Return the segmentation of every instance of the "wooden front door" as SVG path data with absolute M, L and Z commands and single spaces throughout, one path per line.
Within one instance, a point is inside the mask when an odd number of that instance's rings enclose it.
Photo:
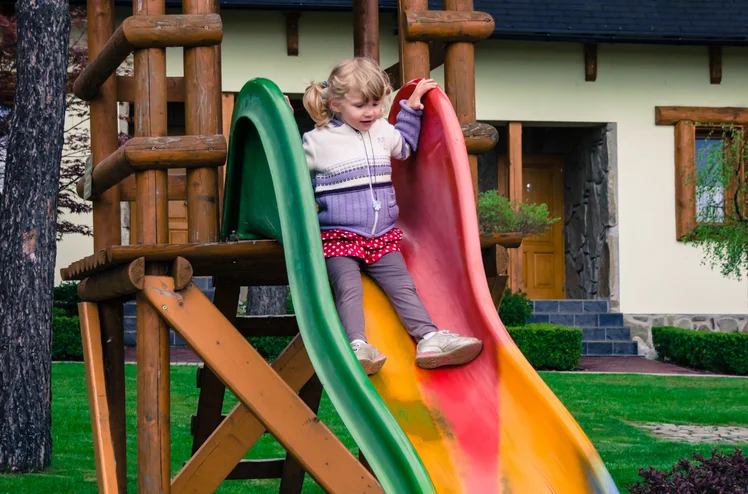
M 565 299 L 564 284 L 564 268 L 565 254 L 563 233 L 564 203 L 563 164 L 562 158 L 553 156 L 541 157 L 525 156 L 523 164 L 523 202 L 538 204 L 547 204 L 551 218 L 561 218 L 545 234 L 526 237 L 522 244 L 522 263 L 524 291 L 530 299 Z

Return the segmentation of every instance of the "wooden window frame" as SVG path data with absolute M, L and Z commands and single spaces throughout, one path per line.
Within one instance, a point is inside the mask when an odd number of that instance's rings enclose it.
M 696 146 L 697 128 L 707 128 L 722 127 L 726 125 L 743 126 L 748 125 L 748 108 L 740 107 L 700 107 L 659 106 L 655 108 L 655 125 L 674 125 L 675 148 L 674 152 L 675 166 L 676 237 L 679 242 L 693 232 L 697 225 L 696 202 L 696 187 L 695 180 L 684 180 L 684 177 L 695 176 L 696 158 Z

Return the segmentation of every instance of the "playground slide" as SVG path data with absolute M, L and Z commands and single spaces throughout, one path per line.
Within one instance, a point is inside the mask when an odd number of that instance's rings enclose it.
M 243 239 L 275 237 L 284 244 L 290 284 L 300 328 L 314 366 L 341 418 L 365 454 L 387 493 L 544 493 L 618 492 L 599 456 L 576 422 L 514 346 L 493 306 L 483 272 L 471 178 L 461 130 L 448 99 L 440 89 L 425 96 L 425 112 L 418 153 L 410 161 L 393 163 L 393 177 L 400 207 L 399 227 L 406 233 L 402 251 L 424 302 L 438 326 L 483 339 L 484 352 L 469 366 L 426 371 L 414 366 L 415 347 L 384 295 L 371 281 L 365 279 L 365 306 L 368 338 L 389 357 L 382 371 L 369 380 L 358 367 L 339 322 L 325 272 L 313 194 L 296 126 L 278 88 L 270 81 L 259 79 L 248 82 L 238 97 L 234 113 L 227 174 L 223 237 Z M 401 90 L 397 99 L 407 98 L 414 87 L 412 83 Z M 389 119 L 395 120 L 396 104 Z

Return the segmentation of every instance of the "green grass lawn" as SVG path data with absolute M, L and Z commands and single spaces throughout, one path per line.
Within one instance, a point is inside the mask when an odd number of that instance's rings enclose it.
M 543 377 L 579 422 L 600 453 L 620 489 L 637 479 L 637 468 L 651 465 L 664 468 L 695 451 L 708 454 L 712 445 L 695 446 L 655 439 L 631 424 L 635 422 L 663 422 L 680 424 L 719 425 L 748 425 L 748 379 L 542 373 Z M 40 474 L 0 476 L 0 493 L 93 493 L 97 492 L 84 372 L 82 364 L 53 364 L 53 461 L 50 469 Z M 196 408 L 195 366 L 172 366 L 172 468 L 175 473 L 189 456 L 190 448 L 189 420 Z M 135 407 L 135 366 L 127 365 L 128 424 L 129 437 L 128 450 L 129 492 L 136 492 Z M 249 492 L 256 493 L 277 492 L 278 481 L 224 482 L 219 493 Z M 328 401 L 323 397 L 320 414 L 322 419 L 351 449 L 356 447 Z M 275 457 L 283 455 L 283 450 L 272 438 L 264 437 L 247 457 Z M 304 492 L 314 493 L 323 492 L 308 479 Z M 236 400 L 228 399 L 225 410 L 233 406 Z M 719 449 L 731 452 L 732 447 L 725 446 Z M 741 448 L 748 454 L 748 444 Z

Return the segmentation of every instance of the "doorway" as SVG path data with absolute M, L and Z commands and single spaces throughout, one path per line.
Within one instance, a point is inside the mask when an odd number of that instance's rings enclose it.
M 523 156 L 523 201 L 532 204 L 547 204 L 550 218 L 560 218 L 544 234 L 525 237 L 521 251 L 524 290 L 530 299 L 565 299 L 564 258 L 565 258 L 563 229 L 564 203 L 563 157 L 550 155 L 548 156 Z

